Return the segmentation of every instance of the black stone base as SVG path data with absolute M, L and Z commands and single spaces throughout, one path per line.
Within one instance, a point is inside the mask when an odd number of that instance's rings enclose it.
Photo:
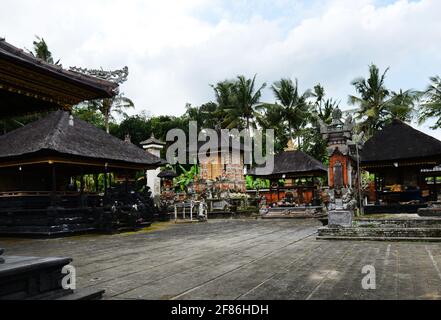
M 418 213 L 418 210 L 422 208 L 427 208 L 428 206 L 429 205 L 425 204 L 403 205 L 397 204 L 393 204 L 389 205 L 369 205 L 364 207 L 364 213 L 367 214 L 414 214 Z
M 100 290 L 90 291 L 83 293 L 79 291 L 66 290 L 62 288 L 61 282 L 64 276 L 61 271 L 63 267 L 71 263 L 73 259 L 67 258 L 45 258 L 5 256 L 5 263 L 0 265 L 0 300 L 46 300 L 69 299 L 69 297 L 76 299 L 97 299 L 101 298 L 104 292 Z

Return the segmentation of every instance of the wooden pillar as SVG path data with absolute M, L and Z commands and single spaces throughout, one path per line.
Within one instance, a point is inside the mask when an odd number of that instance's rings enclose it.
M 80 172 L 81 171 L 80 175 L 81 179 L 80 184 L 80 198 L 79 196 L 80 207 L 82 208 L 86 206 L 87 206 L 87 201 L 85 201 L 84 194 L 85 185 L 83 169 L 81 166 Z
M 81 176 L 80 191 L 81 195 L 83 195 L 85 187 L 84 174 L 82 166 L 81 168 Z
M 127 195 L 129 193 L 128 182 L 128 173 L 126 169 L 125 172 L 125 191 Z
M 93 176 L 95 187 L 95 191 L 98 195 L 99 191 L 99 181 L 98 176 L 99 175 L 95 174 Z
M 57 180 L 56 179 L 56 168 L 55 164 L 52 164 L 52 174 L 51 172 L 52 178 L 51 196 L 51 206 L 54 206 L 56 201 Z
M 375 173 L 375 186 L 376 200 L 375 204 L 378 205 L 380 205 L 380 196 L 379 179 L 379 174 Z
M 107 170 L 106 168 L 104 175 L 103 174 L 104 186 L 104 195 L 107 196 L 107 178 L 108 172 L 107 174 Z

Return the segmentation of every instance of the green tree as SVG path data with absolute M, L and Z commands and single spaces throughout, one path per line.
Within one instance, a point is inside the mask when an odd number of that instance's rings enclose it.
M 236 111 L 239 112 L 240 116 L 245 120 L 246 128 L 251 131 L 255 126 L 254 120 L 256 113 L 256 108 L 261 105 L 262 90 L 266 87 L 266 82 L 259 87 L 256 86 L 256 80 L 257 74 L 252 79 L 248 79 L 244 76 L 238 76 L 237 80 L 232 88 L 232 91 L 234 95 L 234 99 Z
M 398 119 L 404 122 L 411 122 L 418 113 L 417 110 L 417 105 L 419 100 L 421 96 L 420 92 L 413 90 L 408 90 L 404 91 L 401 89 L 397 92 L 391 92 L 391 96 L 389 100 L 387 108 L 388 110 L 388 114 L 390 119 Z
M 349 96 L 349 104 L 359 106 L 359 110 L 356 114 L 356 119 L 361 120 L 360 126 L 360 130 L 366 133 L 367 137 L 371 137 L 375 132 L 383 127 L 385 123 L 386 110 L 390 93 L 390 92 L 385 85 L 385 78 L 389 68 L 386 69 L 384 73 L 380 74 L 379 68 L 373 64 L 369 66 L 369 79 L 360 78 L 356 79 L 351 83 L 354 87 L 359 96 Z
M 30 53 L 32 54 L 38 58 L 43 60 L 51 64 L 55 64 L 58 65 L 60 61 L 59 60 L 55 63 L 51 52 L 49 49 L 47 44 L 44 38 L 40 38 L 39 36 L 36 36 L 36 40 L 33 43 L 33 52 Z
M 315 86 L 312 95 L 315 99 L 312 103 L 312 110 L 308 126 L 302 130 L 303 142 L 301 149 L 308 154 L 325 163 L 328 161 L 327 146 L 326 142 L 323 139 L 320 132 L 320 121 L 329 125 L 332 121 L 332 112 L 338 107 L 338 103 L 331 98 L 325 99 L 326 95 L 325 90 L 320 84 Z
M 72 110 L 73 115 L 80 119 L 88 122 L 101 129 L 105 129 L 104 117 L 98 110 L 91 108 L 84 104 L 80 104 L 82 105 L 75 106 Z
M 272 89 L 273 93 L 277 101 L 283 108 L 283 116 L 286 122 L 289 138 L 293 139 L 297 138 L 299 147 L 301 144 L 301 130 L 307 125 L 309 120 L 310 106 L 308 99 L 311 95 L 310 89 L 300 94 L 297 78 L 294 83 L 291 79 L 283 79 L 273 84 Z
M 139 146 L 141 142 L 147 140 L 153 134 L 150 121 L 152 121 L 144 114 L 139 114 L 130 117 L 126 117 L 122 122 L 111 131 L 111 133 L 121 139 L 125 139 L 126 136 L 129 135 L 132 143 Z
M 274 137 L 274 152 L 278 153 L 284 150 L 288 144 L 289 136 L 284 116 L 284 109 L 281 105 L 277 104 L 268 104 L 260 106 L 262 111 L 256 118 L 258 123 L 260 127 L 268 129 L 274 129 L 275 136 Z
M 128 115 L 124 111 L 129 108 L 134 108 L 134 103 L 130 99 L 126 97 L 122 94 L 120 94 L 112 98 L 109 98 L 87 102 L 85 107 L 94 110 L 100 111 L 104 118 L 104 127 L 107 133 L 110 133 L 110 122 L 113 118 L 112 113 L 115 113 L 121 116 L 125 117 Z M 81 106 L 84 107 L 84 105 Z
M 423 103 L 421 104 L 419 120 L 420 124 L 421 124 L 432 118 L 436 120 L 435 124 L 430 128 L 437 129 L 441 128 L 441 79 L 438 75 L 430 78 L 431 83 L 430 84 L 423 94 Z
M 227 80 L 217 83 L 216 85 L 212 85 L 215 95 L 217 106 L 219 111 L 222 115 L 224 119 L 218 123 L 224 128 L 231 129 L 236 128 L 240 130 L 244 128 L 244 124 L 241 112 L 237 107 L 236 97 L 233 89 L 235 85 L 234 81 Z
M 376 131 L 381 129 L 393 119 L 398 118 L 406 121 L 410 121 L 414 114 L 414 108 L 419 96 L 416 92 L 411 90 L 395 92 L 391 92 L 385 85 L 385 80 L 389 67 L 381 75 L 379 68 L 373 64 L 369 68 L 369 79 L 359 78 L 353 81 L 352 84 L 359 96 L 349 96 L 349 104 L 354 105 L 360 107 L 356 114 L 356 119 L 360 121 L 359 130 L 365 132 L 367 137 L 371 137 Z
M 192 107 L 189 103 L 187 106 L 187 110 L 184 116 L 190 121 L 197 121 L 199 129 L 223 129 L 223 124 L 225 117 L 225 113 L 223 109 L 213 102 L 209 102 L 198 107 Z

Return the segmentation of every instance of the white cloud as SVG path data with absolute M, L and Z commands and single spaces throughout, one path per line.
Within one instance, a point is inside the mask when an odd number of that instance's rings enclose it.
M 0 35 L 15 45 L 30 48 L 35 34 L 45 37 L 56 57 L 60 57 L 65 66 L 75 65 L 89 67 L 118 68 L 128 64 L 131 72 L 130 80 L 123 86 L 123 91 L 136 102 L 138 111 L 146 109 L 154 114 L 182 114 L 186 102 L 201 104 L 213 98 L 209 84 L 241 74 L 251 75 L 258 73 L 260 81 L 272 82 L 282 77 L 298 77 L 304 90 L 319 82 L 325 85 L 329 95 L 341 100 L 344 107 L 348 95 L 354 93 L 349 82 L 357 77 L 366 75 L 368 63 L 374 62 L 382 68 L 392 67 L 386 83 L 393 89 L 406 88 L 424 89 L 431 75 L 440 74 L 441 50 L 441 2 L 436 0 L 407 1 L 401 0 L 389 5 L 378 6 L 374 0 L 331 0 L 326 3 L 318 2 L 308 5 L 301 1 L 280 0 L 272 7 L 265 1 L 259 3 L 243 1 L 228 5 L 222 1 L 194 0 L 149 1 L 95 0 L 66 1 L 44 0 L 3 0 L 3 6 L 9 9 L 0 11 Z M 268 89 L 264 99 L 273 100 Z M 431 134 L 441 138 L 441 133 L 430 131 Z

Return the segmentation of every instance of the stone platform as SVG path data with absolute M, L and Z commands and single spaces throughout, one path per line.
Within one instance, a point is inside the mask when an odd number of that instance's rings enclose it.
M 61 283 L 64 276 L 62 273 L 62 268 L 71 263 L 73 259 L 67 258 L 46 258 L 15 256 L 3 256 L 3 261 L 0 265 L 0 300 L 92 300 L 101 299 L 104 292 L 103 290 L 67 290 L 63 289 Z
M 327 215 L 322 213 L 322 207 L 279 207 L 277 208 L 271 208 L 267 210 L 267 212 L 261 215 L 262 219 L 318 219 L 326 217 Z
M 211 220 L 207 223 L 178 225 L 171 223 L 154 224 L 150 229 L 136 233 L 108 235 L 90 235 L 58 239 L 6 239 L 1 241 L 1 246 L 17 255 L 52 256 L 66 255 L 73 258 L 77 273 L 79 288 L 105 289 L 104 299 L 113 300 L 236 300 L 301 300 L 378 300 L 441 299 L 441 243 L 420 242 L 360 241 L 316 241 L 316 233 L 320 223 L 314 219 L 300 220 L 291 219 L 271 220 L 256 219 L 228 220 Z M 365 275 L 361 272 L 367 264 L 376 268 L 376 290 L 364 290 L 361 283 Z
M 428 205 L 430 206 L 426 208 L 422 208 L 418 210 L 418 215 L 422 217 L 441 217 L 441 203 L 439 202 L 433 202 Z
M 441 218 L 424 218 L 413 215 L 403 215 L 405 216 L 394 218 L 387 217 L 381 218 L 363 218 L 355 220 L 351 227 L 338 227 L 328 226 L 319 229 L 318 235 L 318 239 L 323 240 L 376 240 L 383 241 L 387 240 L 392 241 L 426 241 L 441 242 Z

